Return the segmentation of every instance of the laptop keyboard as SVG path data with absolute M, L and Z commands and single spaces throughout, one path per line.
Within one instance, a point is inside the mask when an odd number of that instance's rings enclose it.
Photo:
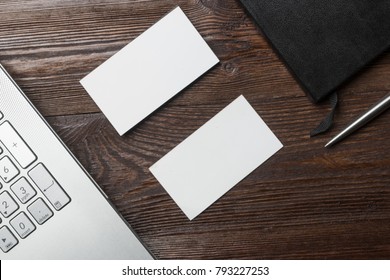
M 70 202 L 70 198 L 44 164 L 38 158 L 4 115 L 0 111 L 0 212 L 1 216 L 0 221 L 1 225 L 0 232 L 0 247 L 3 252 L 6 253 L 19 244 L 20 240 L 26 238 L 40 226 L 47 222 L 54 214 L 55 211 L 59 211 Z

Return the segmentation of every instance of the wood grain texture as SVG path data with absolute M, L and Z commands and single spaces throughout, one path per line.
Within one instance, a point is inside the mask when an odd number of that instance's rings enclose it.
M 76 156 L 102 187 L 114 204 L 159 259 L 388 259 L 390 255 L 390 146 L 389 111 L 334 148 L 326 150 L 322 146 L 357 115 L 390 91 L 390 52 L 385 53 L 340 89 L 341 100 L 334 128 L 331 133 L 311 139 L 307 136 L 329 110 L 327 104 L 313 105 L 277 56 L 239 3 L 234 0 L 194 0 L 186 1 L 160 0 L 119 1 L 109 0 L 17 0 L 0 2 L 0 61 L 47 119 Z M 220 59 L 219 64 L 124 136 L 118 135 L 80 85 L 79 80 L 137 36 L 177 5 L 181 7 Z M 240 94 L 244 95 L 279 138 L 285 147 L 241 182 L 193 221 L 189 221 L 149 171 L 149 167 L 232 101 Z

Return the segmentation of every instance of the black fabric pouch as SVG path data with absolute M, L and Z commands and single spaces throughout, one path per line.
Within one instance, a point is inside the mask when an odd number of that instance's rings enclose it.
M 251 14 L 262 31 L 293 73 L 304 89 L 312 98 L 314 102 L 320 101 L 332 93 L 343 83 L 390 46 L 390 0 L 270 0 L 240 0 L 247 10 Z

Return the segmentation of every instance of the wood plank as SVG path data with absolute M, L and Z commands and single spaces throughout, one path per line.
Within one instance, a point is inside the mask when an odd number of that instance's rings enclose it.
M 0 59 L 22 88 L 45 116 L 92 112 L 100 111 L 81 86 L 79 80 L 145 30 L 164 14 L 179 4 L 221 60 L 220 64 L 206 75 L 213 77 L 206 82 L 194 85 L 185 90 L 186 96 L 178 100 L 178 105 L 185 105 L 189 103 L 218 104 L 223 96 L 235 97 L 239 91 L 248 94 L 267 94 L 275 96 L 275 91 L 286 97 L 305 95 L 301 89 L 258 31 L 252 21 L 236 1 L 202 1 L 194 3 L 187 1 L 52 1 L 21 1 L 12 5 L 1 5 L 0 30 L 0 38 L 4 38 L 0 43 Z M 361 78 L 366 82 L 363 92 L 381 91 L 390 90 L 389 72 L 390 56 L 386 55 L 370 68 L 382 68 L 370 71 Z M 356 88 L 352 84 L 346 91 L 356 92 Z
M 386 131 L 387 123 L 385 118 L 378 118 L 374 126 L 369 126 L 360 133 L 350 138 L 347 148 L 341 145 L 325 152 L 321 145 L 322 140 L 308 140 L 301 128 L 306 122 L 306 115 L 293 119 L 294 111 L 280 121 L 268 122 L 285 145 L 283 149 L 192 222 L 188 220 L 150 173 L 147 168 L 186 137 L 207 119 L 206 115 L 213 115 L 217 109 L 213 106 L 191 107 L 174 107 L 158 113 L 123 137 L 118 136 L 116 132 L 101 114 L 49 118 L 50 122 L 96 180 L 100 184 L 116 206 L 156 254 L 160 258 L 350 258 L 385 257 L 390 252 L 386 248 L 378 254 L 378 247 L 356 253 L 358 241 L 362 242 L 361 246 L 367 246 L 366 238 L 371 240 L 376 233 L 376 229 L 390 220 L 390 191 L 387 187 L 390 183 L 389 170 L 390 156 L 377 148 L 388 140 L 388 132 L 369 142 L 367 138 L 379 130 Z M 280 238 L 290 242 L 289 247 L 296 250 L 277 251 L 271 248 L 280 244 Z M 342 231 L 346 238 L 338 239 L 333 237 L 334 244 L 324 243 L 323 238 L 328 238 L 337 231 Z M 359 235 L 347 242 L 349 226 L 359 230 Z M 255 232 L 269 243 L 269 251 L 264 249 L 263 240 L 253 236 Z M 300 230 L 304 235 L 290 241 L 291 234 L 296 235 Z M 380 238 L 372 242 L 379 246 L 384 240 Z M 306 251 L 300 253 L 302 242 L 305 242 Z M 372 223 L 372 228 L 366 228 L 366 223 Z M 226 244 L 233 246 L 226 251 Z M 192 114 L 191 110 L 197 110 L 198 114 Z M 202 243 L 197 243 L 201 235 Z

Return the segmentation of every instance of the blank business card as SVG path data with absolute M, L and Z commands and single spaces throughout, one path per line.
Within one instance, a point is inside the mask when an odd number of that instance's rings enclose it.
M 275 153 L 284 146 L 281 143 L 243 96 L 240 96 L 156 163 L 149 169 L 190 220 L 198 215 Z
M 218 59 L 180 8 L 178 7 L 167 15 L 80 81 L 83 86 L 120 135 L 122 135 L 187 86 L 217 63 Z

